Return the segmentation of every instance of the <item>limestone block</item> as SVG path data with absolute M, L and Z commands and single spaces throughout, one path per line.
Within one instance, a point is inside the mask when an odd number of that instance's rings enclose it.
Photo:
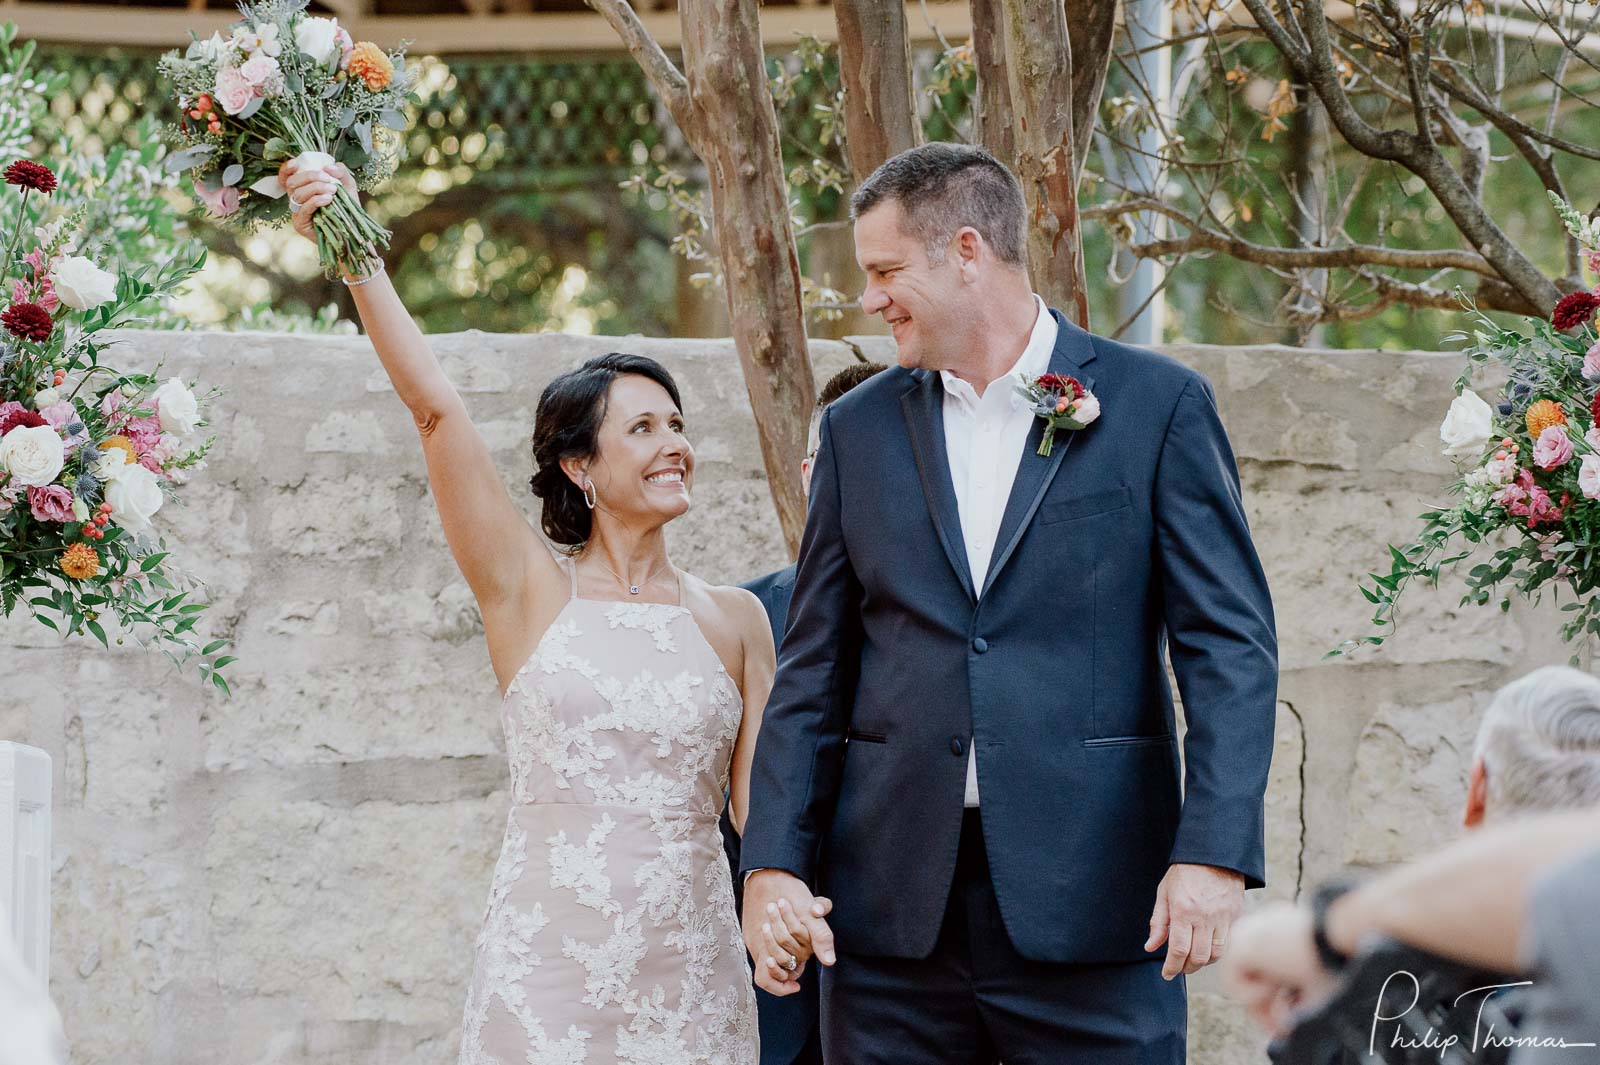
M 275 609 L 276 618 L 266 624 L 267 631 L 278 635 L 327 636 L 335 635 L 339 629 L 340 607 L 336 600 L 299 600 L 284 603 Z
M 417 493 L 407 477 L 376 478 L 350 475 L 336 479 L 307 479 L 295 486 L 273 492 L 265 547 L 298 556 L 315 556 L 338 559 L 378 558 L 399 547 L 407 523 L 402 519 L 401 498 L 413 499 Z
M 374 635 L 411 637 L 420 636 L 452 643 L 470 642 L 488 669 L 487 651 L 474 639 L 483 633 L 481 615 L 469 587 L 459 578 L 436 594 L 429 594 L 416 587 L 392 592 L 368 591 L 361 600 Z
M 1381 702 L 1361 736 L 1349 790 L 1350 812 L 1344 847 L 1345 860 L 1351 864 L 1378 865 L 1413 859 L 1423 841 L 1442 842 L 1458 835 L 1475 737 L 1492 691 L 1484 691 L 1434 704 L 1405 706 Z
M 329 452 L 380 455 L 388 454 L 390 447 L 384 428 L 384 421 L 375 411 L 333 411 L 306 430 L 304 447 L 307 452 Z
M 268 662 L 234 673 L 235 699 L 215 705 L 202 722 L 206 767 L 215 769 L 262 764 L 287 765 L 394 756 L 439 757 L 487 753 L 500 748 L 499 697 L 482 646 L 451 647 L 412 642 L 404 651 L 393 641 L 390 646 L 377 645 L 343 663 L 304 670 Z
M 1196 985 L 1215 984 L 1213 979 L 1199 979 L 1212 976 L 1212 971 L 1208 970 L 1189 978 L 1189 1029 L 1187 1065 L 1244 1065 L 1268 1060 L 1266 1053 L 1268 1038 L 1233 1001 L 1215 990 L 1198 990 Z
M 444 1027 L 458 1021 L 472 963 L 474 942 L 488 894 L 506 811 L 505 792 L 480 799 L 407 803 L 375 801 L 344 808 L 316 801 L 285 801 L 276 795 L 242 797 L 225 803 L 210 826 L 204 849 L 204 868 L 212 888 L 211 915 L 219 981 L 224 991 L 244 997 L 289 995 L 317 1002 L 317 1015 L 330 1019 L 367 1018 Z
M 1303 722 L 1291 705 L 1280 701 L 1275 724 L 1274 749 L 1265 802 L 1267 875 L 1266 897 L 1294 899 L 1300 881 L 1305 829 L 1302 810 L 1306 746 Z

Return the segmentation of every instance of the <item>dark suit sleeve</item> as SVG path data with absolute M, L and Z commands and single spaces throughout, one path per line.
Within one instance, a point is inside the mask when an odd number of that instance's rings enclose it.
M 801 546 L 787 632 L 781 647 L 774 687 L 764 710 L 752 768 L 750 808 L 743 838 L 741 863 L 743 872 L 761 868 L 786 869 L 814 887 L 817 849 L 837 798 L 859 650 L 861 590 L 844 546 L 836 456 L 829 415 L 825 412 L 813 475 L 807 522 Z
M 1157 470 L 1154 504 L 1165 619 L 1171 662 L 1178 682 L 1188 730 L 1185 741 L 1185 792 L 1177 836 L 1169 861 L 1216 865 L 1243 873 L 1250 888 L 1264 886 L 1264 795 L 1273 746 L 1277 684 L 1277 645 L 1269 590 L 1248 529 L 1235 462 L 1208 383 L 1197 375 L 1186 384 L 1170 419 Z

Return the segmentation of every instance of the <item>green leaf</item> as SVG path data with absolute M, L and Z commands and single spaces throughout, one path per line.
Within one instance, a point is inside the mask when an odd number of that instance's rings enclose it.
M 224 668 L 238 659 L 232 656 L 223 656 L 215 661 L 212 665 L 213 670 Z
M 202 654 L 208 656 L 213 654 L 227 645 L 228 641 L 225 639 L 219 639 L 213 641 L 205 646 L 202 650 Z
M 211 678 L 213 685 L 225 695 L 231 697 L 231 689 L 220 673 L 212 673 Z
M 156 554 L 152 554 L 141 561 L 140 566 L 140 571 L 147 573 L 159 565 L 168 557 L 168 551 Z
M 103 646 L 108 648 L 109 644 L 104 629 L 97 621 L 91 620 L 86 620 L 86 626 L 91 633 L 101 642 Z

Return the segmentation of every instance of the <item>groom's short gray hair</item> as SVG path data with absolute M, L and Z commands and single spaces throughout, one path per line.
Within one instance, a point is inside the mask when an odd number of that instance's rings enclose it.
M 1567 666 L 1542 667 L 1509 684 L 1495 694 L 1481 724 L 1475 754 L 1484 761 L 1488 779 L 1487 810 L 1491 818 L 1543 810 L 1575 809 L 1600 804 L 1600 678 Z
M 924 242 L 931 262 L 942 262 L 947 246 L 958 230 L 970 226 L 982 236 L 1002 262 L 1021 268 L 1027 264 L 1024 225 L 1026 210 L 1022 187 L 1013 173 L 988 152 L 975 146 L 936 142 L 903 151 L 883 163 L 857 188 L 851 198 L 851 218 L 858 218 L 885 201 L 899 202 L 905 216 L 907 229 Z

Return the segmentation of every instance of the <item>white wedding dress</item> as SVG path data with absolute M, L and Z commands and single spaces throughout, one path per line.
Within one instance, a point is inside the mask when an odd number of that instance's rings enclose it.
M 742 707 L 738 690 L 685 606 L 579 599 L 574 574 L 571 598 L 506 691 L 502 711 L 512 777 L 512 806 L 483 924 L 463 1026 L 460 1065 L 757 1065 L 759 1055 L 754 994 L 734 905 L 730 872 L 718 829 Z

